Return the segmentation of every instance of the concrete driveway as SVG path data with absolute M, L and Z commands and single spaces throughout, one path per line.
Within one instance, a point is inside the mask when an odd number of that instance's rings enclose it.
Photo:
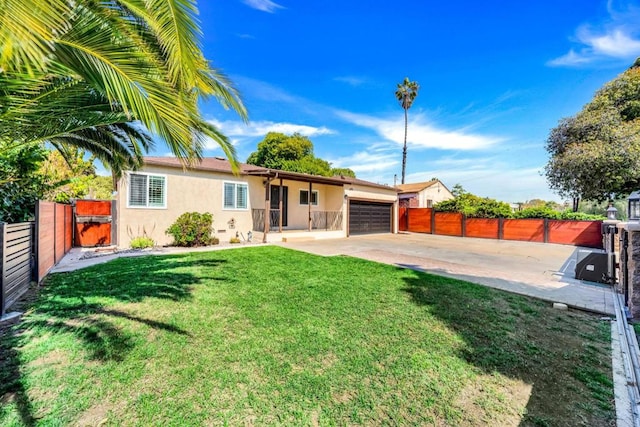
M 574 280 L 575 254 L 579 248 L 563 245 L 455 237 L 412 233 L 355 236 L 343 239 L 334 239 L 278 243 L 282 246 L 323 256 L 346 255 L 460 279 L 554 302 L 560 302 L 576 308 L 586 309 L 604 314 L 614 314 L 613 293 L 610 286 Z

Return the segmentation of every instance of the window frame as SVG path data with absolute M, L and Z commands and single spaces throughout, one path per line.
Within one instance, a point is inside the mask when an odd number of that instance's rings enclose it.
M 222 187 L 222 209 L 225 211 L 249 211 L 249 186 L 247 182 L 239 181 L 228 181 L 224 180 Z M 226 207 L 225 201 L 226 185 L 233 185 L 233 207 Z M 245 207 L 238 207 L 238 186 L 242 186 L 246 189 L 245 200 Z
M 165 174 L 142 172 L 136 172 L 127 172 L 127 181 L 128 185 L 127 194 L 127 208 L 136 209 L 167 209 L 168 182 L 167 175 Z M 145 205 L 135 205 L 131 204 L 131 193 L 132 189 L 131 178 L 134 175 L 146 176 L 145 199 Z M 163 182 L 163 189 L 162 194 L 163 202 L 161 206 L 150 206 L 149 202 L 150 184 L 150 177 L 162 178 Z
M 319 206 L 319 191 L 317 190 L 312 190 L 312 195 L 315 194 L 315 202 L 314 204 L 312 198 L 309 197 L 309 190 L 307 189 L 299 189 L 299 205 L 302 206 L 309 206 L 310 203 L 312 207 L 313 206 Z M 301 197 L 303 192 L 308 194 L 307 195 L 307 203 L 302 203 Z

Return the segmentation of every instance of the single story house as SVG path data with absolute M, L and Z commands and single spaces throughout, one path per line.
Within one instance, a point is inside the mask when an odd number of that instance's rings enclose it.
M 400 207 L 423 208 L 432 208 L 434 203 L 455 198 L 448 188 L 438 179 L 435 179 L 430 181 L 424 182 L 397 185 L 396 188 L 398 192 L 399 204 Z
M 247 240 L 250 231 L 254 240 L 267 241 L 307 238 L 334 238 L 367 233 L 397 233 L 397 190 L 393 187 L 344 176 L 328 177 L 270 169 L 248 164 L 240 164 L 240 173 L 234 176 L 229 161 L 217 157 L 203 158 L 197 165 L 187 168 L 175 157 L 145 157 L 143 167 L 139 170 L 125 173 L 118 184 L 115 206 L 117 220 L 116 243 L 119 247 L 128 247 L 132 238 L 147 235 L 161 245 L 171 243 L 171 237 L 164 232 L 184 212 L 209 212 L 213 214 L 214 234 L 222 241 L 238 235 Z

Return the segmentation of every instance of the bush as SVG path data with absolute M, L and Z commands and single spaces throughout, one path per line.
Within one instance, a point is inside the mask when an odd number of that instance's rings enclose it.
M 166 230 L 166 234 L 173 236 L 174 240 L 173 245 L 178 246 L 184 246 L 189 247 L 209 245 L 213 243 L 212 231 L 213 215 L 210 213 L 187 212 L 183 214 Z
M 145 236 L 138 236 L 140 237 L 133 238 L 130 243 L 130 247 L 133 249 L 142 249 L 149 248 L 155 246 L 155 241 L 149 237 Z
M 557 219 L 561 219 L 561 213 L 550 208 L 546 207 L 532 207 L 530 208 L 526 208 L 520 211 L 514 212 L 513 215 L 514 218 L 524 218 Z
M 565 211 L 561 213 L 561 219 L 568 220 L 604 220 L 607 218 L 602 215 L 592 214 L 581 212 L 574 212 L 570 210 L 569 211 Z
M 240 239 L 237 237 L 233 237 L 230 239 L 230 243 L 233 244 L 235 244 L 240 243 Z
M 469 193 L 464 193 L 458 197 L 437 203 L 434 207 L 436 211 L 443 212 L 458 212 L 462 213 L 468 217 L 479 218 L 488 218 L 509 217 L 511 213 L 511 208 L 507 203 L 488 198 L 482 198 Z

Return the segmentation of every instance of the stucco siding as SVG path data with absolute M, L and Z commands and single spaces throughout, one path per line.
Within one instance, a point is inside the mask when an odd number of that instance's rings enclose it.
M 216 236 L 225 241 L 238 231 L 246 234 L 252 227 L 251 206 L 257 200 L 265 195 L 255 195 L 257 186 L 261 186 L 261 181 L 254 177 L 236 177 L 229 174 L 198 171 L 185 171 L 173 168 L 145 167 L 140 173 L 160 174 L 166 176 L 166 208 L 128 208 L 129 180 L 126 174 L 120 182 L 118 194 L 118 247 L 128 247 L 132 238 L 146 234 L 160 245 L 171 244 L 171 237 L 165 234 L 166 229 L 184 212 L 209 212 L 213 214 L 213 226 Z M 223 182 L 248 183 L 248 205 L 246 210 L 227 210 L 223 208 Z
M 213 224 L 214 234 L 222 241 L 227 241 L 238 232 L 243 233 L 245 237 L 248 231 L 262 232 L 262 230 L 253 230 L 253 209 L 265 210 L 265 184 L 266 178 L 258 176 L 235 176 L 229 173 L 206 170 L 185 170 L 170 166 L 147 165 L 140 171 L 134 173 L 155 174 L 165 177 L 165 206 L 157 208 L 130 207 L 128 202 L 129 194 L 129 175 L 125 174 L 120 181 L 116 198 L 117 202 L 118 239 L 117 243 L 119 247 L 129 247 L 132 238 L 146 235 L 150 237 L 159 245 L 166 245 L 172 243 L 172 237 L 165 234 L 166 229 L 184 212 L 209 212 L 213 214 Z M 312 192 L 318 192 L 318 205 L 311 205 L 311 212 L 342 211 L 342 231 L 332 232 L 347 236 L 348 198 L 389 202 L 394 204 L 394 232 L 397 227 L 397 195 L 395 188 L 372 187 L 356 184 L 334 185 L 313 183 Z M 288 189 L 288 206 L 286 230 L 308 230 L 309 222 L 309 205 L 300 203 L 300 190 L 309 191 L 309 183 L 290 179 L 281 181 Z M 224 184 L 226 183 L 247 183 L 247 209 L 224 209 Z M 280 185 L 280 179 L 271 180 L 272 187 Z

